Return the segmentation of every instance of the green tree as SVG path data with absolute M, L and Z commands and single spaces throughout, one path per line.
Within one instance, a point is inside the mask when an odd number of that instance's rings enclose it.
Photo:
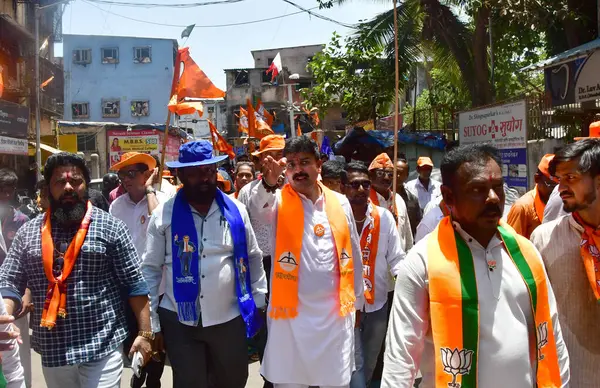
M 386 60 L 382 49 L 378 46 L 366 45 L 364 40 L 353 38 L 349 38 L 342 44 L 340 35 L 334 33 L 331 41 L 324 50 L 314 56 L 308 66 L 308 70 L 312 73 L 316 85 L 309 89 L 302 89 L 303 97 L 308 108 L 317 107 L 324 114 L 332 107 L 338 105 L 346 112 L 348 121 L 353 122 L 372 119 L 389 114 L 394 97 L 393 73 L 389 71 L 390 65 Z

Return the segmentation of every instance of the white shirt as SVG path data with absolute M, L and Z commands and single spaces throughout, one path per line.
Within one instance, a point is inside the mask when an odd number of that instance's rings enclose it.
M 444 217 L 443 213 L 438 203 L 428 211 L 426 212 L 421 221 L 417 227 L 415 238 L 415 244 L 421 240 L 435 229 L 439 223 Z
M 400 195 L 396 193 L 396 209 L 398 213 L 398 221 L 397 225 L 401 242 L 401 247 L 406 253 L 413 245 L 414 240 L 413 239 L 412 231 L 406 205 L 404 201 Z M 391 209 L 391 201 L 387 200 L 382 196 L 379 193 L 375 192 L 377 196 L 379 202 L 379 206 L 387 209 Z
M 390 271 L 393 276 L 398 275 L 399 263 L 404 259 L 406 255 L 401 246 L 398 231 L 392 214 L 388 210 L 381 207 L 377 207 L 380 215 L 380 228 L 374 278 L 375 286 L 375 296 L 374 303 L 370 304 L 365 301 L 364 307 L 364 311 L 368 313 L 378 311 L 384 306 L 387 301 L 388 293 L 392 286 L 389 275 Z M 360 236 L 373 224 L 373 219 L 369 215 L 362 228 Z M 372 211 L 373 204 L 369 203 L 367 213 L 367 215 Z M 369 266 L 363 266 L 363 271 L 369 270 Z
M 564 210 L 563 202 L 558 190 L 558 184 L 552 192 L 546 205 L 544 210 L 543 219 L 542 223 L 546 223 L 557 219 L 565 215 L 570 214 Z
M 268 319 L 268 330 L 269 334 L 260 373 L 269 381 L 275 384 L 294 384 L 324 386 L 343 386 L 349 384 L 354 365 L 354 332 L 355 314 L 349 314 L 343 317 L 339 313 L 339 264 L 322 196 L 315 203 L 300 194 L 304 215 L 303 232 L 302 248 L 300 255 L 298 291 L 298 315 L 293 319 Z M 263 223 L 273 225 L 272 238 L 274 242 L 277 225 L 277 204 L 281 198 L 280 190 L 275 194 L 267 193 L 263 184 L 254 185 L 250 198 L 250 213 Z M 341 204 L 350 228 L 354 269 L 354 290 L 356 297 L 356 309 L 362 308 L 363 293 L 362 267 L 358 235 L 349 201 L 342 194 L 335 193 Z M 325 233 L 321 238 L 315 235 L 313 227 L 318 224 L 324 225 Z M 273 258 L 272 276 L 277 260 Z M 296 219 L 287 222 L 298 223 Z
M 191 207 L 199 244 L 200 303 L 202 314 L 202 327 L 211 326 L 227 322 L 240 315 L 235 288 L 235 272 L 233 258 L 233 240 L 227 223 L 222 222 L 222 213 L 214 200 L 206 216 L 202 217 L 195 209 Z M 149 223 L 146 250 L 143 256 L 142 271 L 150 290 L 152 327 L 153 332 L 160 332 L 160 325 L 157 312 L 159 291 L 163 268 L 166 270 L 165 283 L 165 293 L 159 306 L 177 313 L 177 303 L 174 296 L 172 261 L 172 234 L 171 222 L 175 197 L 171 198 L 154 211 Z M 262 253 L 258 247 L 252 228 L 248 227 L 251 222 L 244 206 L 234 199 L 245 225 L 252 293 L 257 307 L 264 307 L 267 288 L 266 278 L 262 264 Z
M 112 202 L 109 209 L 109 213 L 113 216 L 124 221 L 132 236 L 133 242 L 139 257 L 141 258 L 146 247 L 146 238 L 150 217 L 148 213 L 148 201 L 146 195 L 137 203 L 131 200 L 129 193 L 125 193 Z M 168 200 L 167 195 L 160 191 L 156 191 L 156 197 L 160 205 Z
M 486 249 L 454 223 L 456 229 L 467 243 L 473 255 L 479 302 L 479 320 L 478 386 L 484 388 L 531 388 L 535 386 L 535 355 L 530 353 L 530 346 L 535 342 L 534 319 L 528 289 L 499 237 L 493 237 Z M 419 241 L 400 265 L 388 330 L 381 388 L 407 388 L 412 386 L 419 367 L 423 376 L 421 388 L 435 388 L 434 349 L 430 326 L 428 289 L 427 250 L 428 239 Z M 548 281 L 548 299 L 560 365 L 562 388 L 569 385 L 569 360 L 559 323 L 554 294 Z M 497 268 L 493 271 L 489 271 L 487 260 L 497 260 Z M 447 375 L 450 383 L 453 376 Z
M 3 341 L 3 342 L 13 344 L 14 349 L 0 352 L 1 357 L 2 371 L 7 381 L 7 388 L 25 388 L 24 371 L 20 360 L 19 345 L 17 340 Z M 0 294 L 0 315 L 7 315 L 7 311 L 4 302 Z M 7 324 L 3 325 L 0 325 L 0 331 L 8 331 L 13 330 L 13 324 Z M 0 233 L 0 239 L 2 236 Z
M 418 177 L 415 179 L 410 181 L 405 184 L 406 189 L 413 193 L 414 195 L 418 197 L 420 208 L 421 206 L 422 211 L 430 201 L 434 198 L 441 194 L 441 184 L 437 181 L 430 178 L 429 183 L 427 190 L 423 185 Z
M 252 214 L 252 210 L 249 205 L 250 201 L 250 195 L 252 191 L 256 186 L 261 184 L 261 180 L 257 179 L 244 186 L 240 191 L 238 197 L 238 201 L 245 205 L 247 208 L 250 216 L 252 227 L 255 233 L 258 244 L 264 255 L 270 255 L 272 250 L 272 236 L 271 224 L 267 223 L 261 222 L 259 217 L 254 217 Z
M 158 191 L 160 190 L 163 193 L 169 198 L 174 197 L 177 193 L 177 186 L 174 185 L 170 183 L 168 179 L 164 178 L 162 178 L 162 184 L 159 190 L 158 184 L 153 185 L 154 188 Z

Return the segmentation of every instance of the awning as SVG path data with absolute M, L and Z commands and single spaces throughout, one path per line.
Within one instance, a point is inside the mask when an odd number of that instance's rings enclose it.
M 23 26 L 17 22 L 10 16 L 4 13 L 0 13 L 0 28 L 8 35 L 11 31 L 18 35 L 13 37 L 18 38 L 34 41 L 36 37 Z M 2 28 L 4 26 L 7 28 Z
M 41 149 L 48 152 L 52 154 L 56 154 L 62 152 L 64 152 L 60 150 L 50 146 L 43 143 L 41 143 L 40 146 Z M 34 142 L 29 142 L 30 147 L 32 147 L 35 151 L 36 145 L 36 143 Z
M 596 50 L 600 49 L 600 38 L 594 40 L 577 47 L 568 50 L 562 53 L 550 58 L 523 68 L 519 71 L 530 71 L 544 69 L 544 68 L 567 62 L 574 59 L 585 57 Z

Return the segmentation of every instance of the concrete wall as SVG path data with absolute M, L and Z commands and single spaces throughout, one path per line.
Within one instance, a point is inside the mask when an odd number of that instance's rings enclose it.
M 317 45 L 302 46 L 294 47 L 251 51 L 255 61 L 255 68 L 266 68 L 269 66 L 268 59 L 274 58 L 278 52 L 280 53 L 283 67 L 288 69 L 291 74 L 297 73 L 302 77 L 311 77 L 310 73 L 307 72 L 306 68 L 310 58 L 325 48 L 325 45 Z
M 210 138 L 208 120 L 209 120 L 215 125 L 221 134 L 226 133 L 227 127 L 227 117 L 226 101 L 221 101 L 217 102 L 213 101 L 204 101 L 204 112 L 202 117 L 199 117 L 197 113 L 190 115 L 182 115 L 178 121 L 178 125 L 179 127 L 193 130 L 194 137 L 197 139 L 206 138 Z
M 91 169 L 91 155 L 95 154 L 99 155 L 99 177 L 101 177 L 108 172 L 108 160 L 107 143 L 106 130 L 104 126 L 100 126 L 96 127 L 79 128 L 75 127 L 60 127 L 60 131 L 61 135 L 75 134 L 80 135 L 96 136 L 96 151 L 82 152 L 84 154 L 87 164 Z
M 546 154 L 550 154 L 555 153 L 557 149 L 565 145 L 566 141 L 562 139 L 545 139 L 541 140 L 529 140 L 527 146 L 527 155 L 528 177 L 528 183 L 529 189 L 533 189 L 535 185 L 533 178 L 537 170 L 537 167 L 542 157 Z
M 160 123 L 165 121 L 173 72 L 174 52 L 176 41 L 164 39 L 100 36 L 64 35 L 65 110 L 64 119 L 75 121 L 115 122 L 124 123 Z M 102 115 L 102 99 L 115 99 L 120 101 L 120 116 L 108 118 Z M 149 100 L 149 116 L 133 116 L 131 112 L 131 100 Z M 89 102 L 89 117 L 85 119 L 73 118 L 70 105 L 75 102 Z M 134 63 L 134 47 L 151 46 L 151 63 Z M 73 63 L 73 49 L 91 49 L 91 63 L 86 65 Z M 118 64 L 102 64 L 101 48 L 114 48 L 118 48 Z

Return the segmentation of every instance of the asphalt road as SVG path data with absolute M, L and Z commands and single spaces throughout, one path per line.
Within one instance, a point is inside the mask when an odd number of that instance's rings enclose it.
M 42 372 L 40 355 L 33 351 L 32 352 L 32 388 L 46 388 Z M 262 378 L 259 374 L 259 363 L 257 362 L 249 365 L 249 379 L 246 388 L 262 388 L 263 384 Z M 163 388 L 173 388 L 172 379 L 172 371 L 170 367 L 166 365 L 161 381 Z M 125 368 L 123 374 L 121 385 L 122 388 L 129 388 L 129 383 L 132 373 L 131 369 Z

